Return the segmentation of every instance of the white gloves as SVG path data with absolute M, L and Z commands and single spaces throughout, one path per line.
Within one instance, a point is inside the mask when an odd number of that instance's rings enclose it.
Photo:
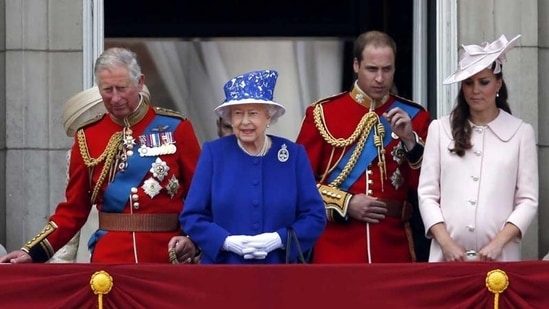
M 253 235 L 247 243 L 248 247 L 249 246 L 256 248 L 256 249 L 265 251 L 268 253 L 274 250 L 282 247 L 282 242 L 280 236 L 275 232 L 270 233 L 265 233 L 254 236 Z
M 224 250 L 233 252 L 244 257 L 246 259 L 263 259 L 267 256 L 269 252 L 282 247 L 282 242 L 280 236 L 275 232 L 270 233 L 265 233 L 253 236 L 241 235 L 232 235 L 227 237 L 223 245 Z
M 265 258 L 267 255 L 269 253 L 261 249 L 258 249 L 253 247 L 249 247 L 242 251 L 244 251 L 244 259 L 265 259 Z
M 246 244 L 251 237 L 252 236 L 242 235 L 231 235 L 226 238 L 223 245 L 223 249 L 227 251 L 230 251 L 242 256 L 245 254 L 243 249 L 249 248 Z

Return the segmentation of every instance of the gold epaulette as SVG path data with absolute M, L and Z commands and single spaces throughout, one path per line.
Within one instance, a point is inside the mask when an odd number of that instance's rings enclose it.
M 158 114 L 179 118 L 183 120 L 186 120 L 187 118 L 186 116 L 176 111 L 169 109 L 161 107 L 154 107 L 155 112 Z
M 107 113 L 101 113 L 90 119 L 85 121 L 78 126 L 77 130 L 78 130 L 85 127 L 97 122 L 101 120 L 106 114 Z
M 399 95 L 391 94 L 393 96 L 398 99 L 398 101 L 411 106 L 418 108 L 422 110 L 426 110 L 426 108 L 422 105 L 416 102 L 406 98 L 398 96 Z
M 321 184 L 317 184 L 317 187 L 325 205 L 327 217 L 328 221 L 335 221 L 333 211 L 337 212 L 342 218 L 346 218 L 349 204 L 352 194 L 339 189 L 335 187 L 331 187 L 326 185 Z
M 322 98 L 310 104 L 311 106 L 314 105 L 320 104 L 327 103 L 346 94 L 348 94 L 348 92 L 342 92 L 326 97 Z

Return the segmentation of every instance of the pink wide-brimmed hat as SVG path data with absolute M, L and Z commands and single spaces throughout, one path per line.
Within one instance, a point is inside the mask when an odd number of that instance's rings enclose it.
M 494 71 L 495 74 L 501 72 L 501 65 L 503 61 L 506 61 L 506 53 L 513 48 L 517 39 L 521 37 L 520 33 L 508 42 L 507 38 L 502 34 L 498 39 L 491 43 L 485 42 L 480 45 L 462 45 L 464 51 L 459 62 L 458 69 L 444 80 L 442 84 L 449 84 L 458 82 L 466 79 L 491 66 L 493 62 L 497 62 Z

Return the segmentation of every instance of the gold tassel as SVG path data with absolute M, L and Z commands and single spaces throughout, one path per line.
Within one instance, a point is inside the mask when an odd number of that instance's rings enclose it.
M 385 134 L 385 129 L 381 121 L 380 122 L 378 118 L 378 122 L 375 127 L 374 136 L 374 145 L 376 146 L 378 154 L 378 165 L 380 172 L 380 178 L 381 182 L 382 192 L 384 191 L 384 179 L 387 179 L 386 166 L 385 155 L 385 151 L 383 141 Z

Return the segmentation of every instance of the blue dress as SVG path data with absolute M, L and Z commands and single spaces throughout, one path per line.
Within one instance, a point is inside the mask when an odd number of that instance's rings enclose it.
M 304 147 L 287 139 L 270 135 L 272 143 L 271 147 L 265 156 L 259 157 L 250 156 L 240 149 L 235 136 L 232 135 L 205 143 L 180 217 L 180 221 L 185 231 L 203 251 L 201 263 L 208 264 L 276 264 L 285 262 L 285 249 L 277 249 L 269 253 L 264 260 L 245 260 L 242 256 L 223 250 L 223 244 L 228 235 L 255 235 L 267 232 L 277 232 L 285 247 L 287 228 L 291 226 L 294 230 L 304 251 L 311 249 L 326 225 L 326 218 L 324 204 L 318 191 L 311 167 Z M 289 259 L 296 261 L 298 251 L 292 246 Z

